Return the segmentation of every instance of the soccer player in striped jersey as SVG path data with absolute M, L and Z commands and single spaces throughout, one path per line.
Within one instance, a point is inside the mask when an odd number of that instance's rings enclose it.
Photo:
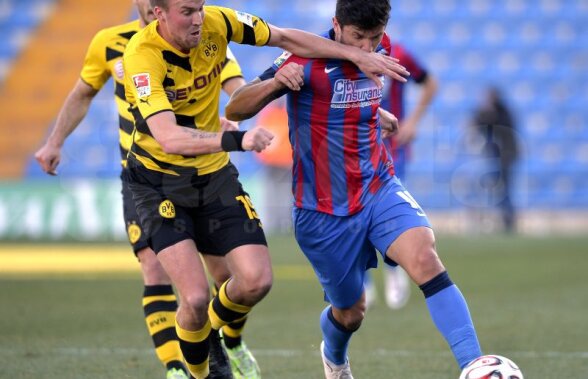
M 176 316 L 176 326 L 181 348 L 190 373 L 198 379 L 208 378 L 208 336 L 228 323 L 242 320 L 268 292 L 273 281 L 269 254 L 263 230 L 250 198 L 239 183 L 237 170 L 230 162 L 228 152 L 248 150 L 262 151 L 270 142 L 273 135 L 263 128 L 254 128 L 246 132 L 224 131 L 220 125 L 218 104 L 220 80 L 219 75 L 228 43 L 277 46 L 306 56 L 333 57 L 354 61 L 374 78 L 380 73 L 395 76 L 404 71 L 393 59 L 339 44 L 299 30 L 278 28 L 253 15 L 223 7 L 204 6 L 204 0 L 151 0 L 157 20 L 136 34 L 125 49 L 124 60 L 126 96 L 135 120 L 135 129 L 126 172 L 141 221 L 150 244 L 178 291 L 180 303 Z M 208 306 L 208 286 L 197 251 L 207 259 L 219 259 L 224 256 L 231 270 L 231 279 L 223 284 Z
M 382 140 L 381 131 L 394 129 L 395 118 L 379 106 L 383 90 L 350 62 L 333 59 L 308 59 L 286 53 L 257 79 L 235 91 L 224 112 L 229 119 L 240 120 L 253 116 L 272 100 L 287 93 L 290 141 L 293 149 L 293 185 L 294 205 L 293 220 L 296 239 L 303 252 L 312 265 L 323 288 L 328 305 L 319 317 L 323 338 L 321 351 L 326 379 L 352 378 L 347 352 L 351 336 L 360 326 L 365 314 L 365 297 L 363 283 L 366 270 L 377 265 L 377 250 L 388 264 L 400 264 L 422 290 L 433 321 L 448 343 L 459 366 L 463 367 L 482 353 L 466 302 L 456 285 L 452 282 L 435 249 L 434 235 L 426 214 L 394 174 L 394 166 Z M 365 50 L 387 55 L 391 54 L 391 45 L 385 29 L 390 9 L 389 0 L 338 0 L 333 25 L 326 37 Z
M 407 68 L 410 73 L 409 81 L 418 85 L 420 91 L 416 105 L 409 114 L 405 114 L 405 95 L 407 83 L 396 81 L 390 81 L 384 90 L 381 107 L 389 111 L 396 116 L 399 122 L 398 134 L 383 139 L 384 143 L 394 162 L 395 174 L 401 181 L 405 182 L 406 165 L 411 156 L 410 146 L 417 134 L 417 127 L 432 101 L 437 89 L 437 82 L 431 73 L 400 43 L 391 42 L 391 55 L 399 60 L 400 64 Z M 392 309 L 398 309 L 404 306 L 408 301 L 410 294 L 409 278 L 401 267 L 395 267 L 386 265 L 384 272 L 384 288 L 386 305 Z M 370 275 L 366 275 L 366 295 L 368 306 L 376 300 L 376 290 Z
M 148 0 L 134 0 L 139 18 L 124 24 L 104 29 L 98 32 L 93 39 L 87 51 L 80 77 L 63 105 L 51 134 L 46 143 L 35 155 L 45 172 L 55 175 L 60 159 L 62 146 L 69 134 L 73 132 L 85 116 L 94 97 L 112 76 L 115 88 L 115 99 L 119 115 L 119 145 L 123 169 L 127 164 L 126 159 L 132 140 L 131 136 L 134 126 L 132 116 L 128 110 L 129 105 L 126 101 L 124 87 L 124 72 L 122 62 L 123 52 L 130 38 L 155 18 Z M 177 303 L 170 279 L 149 246 L 140 222 L 127 182 L 123 180 L 122 192 L 123 198 L 123 212 L 129 240 L 140 263 L 144 284 L 142 303 L 147 327 L 154 344 L 156 355 L 166 368 L 167 379 L 183 379 L 188 378 L 175 329 L 175 314 Z M 242 340 L 241 335 L 246 319 L 242 319 L 237 323 L 227 325 L 223 328 L 225 345 L 231 359 L 230 363 L 237 379 L 244 377 L 255 379 L 259 377 L 259 368 L 252 354 Z M 223 62 L 220 75 L 223 90 L 230 95 L 237 88 L 245 83 L 240 67 L 233 55 L 227 50 L 226 58 Z M 218 287 L 231 276 L 223 261 L 215 261 L 209 269 Z M 219 345 L 217 349 L 217 371 L 228 371 L 230 366 Z M 228 128 L 236 128 L 230 122 L 223 120 L 223 125 Z

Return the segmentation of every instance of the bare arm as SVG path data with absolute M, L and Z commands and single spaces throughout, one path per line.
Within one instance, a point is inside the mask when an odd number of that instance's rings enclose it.
M 43 171 L 51 175 L 57 175 L 56 169 L 60 161 L 61 155 L 61 149 L 66 139 L 77 127 L 86 115 L 90 105 L 97 92 L 95 89 L 80 79 L 78 80 L 66 99 L 59 113 L 54 127 L 50 135 L 45 143 L 35 154 L 35 158 L 41 166 Z
M 214 153 L 223 151 L 222 142 L 224 132 L 207 132 L 177 125 L 174 113 L 170 111 L 166 111 L 153 115 L 147 119 L 148 126 L 153 136 L 160 145 L 166 154 L 175 154 L 191 156 Z M 244 150 L 250 150 L 261 151 L 267 147 L 271 141 L 273 135 L 265 129 L 258 127 L 245 132 L 240 147 Z
M 309 58 L 329 58 L 347 60 L 352 62 L 371 79 L 382 88 L 383 84 L 378 75 L 385 75 L 402 82 L 406 82 L 405 77 L 409 75 L 405 68 L 399 64 L 397 59 L 373 52 L 369 53 L 358 48 L 342 44 L 301 30 L 295 29 L 279 28 L 270 24 L 271 33 L 271 37 L 268 43 L 269 46 L 276 46 L 302 57 Z
M 258 77 L 248 84 L 239 88 L 231 97 L 225 109 L 225 114 L 228 119 L 236 121 L 241 121 L 253 117 L 268 104 L 277 98 L 280 91 L 287 89 L 294 91 L 300 90 L 304 82 L 304 76 L 303 67 L 296 63 L 289 63 L 280 69 L 272 79 L 261 81 Z
M 233 77 L 223 82 L 222 86 L 222 90 L 229 96 L 230 96 L 240 87 L 246 84 L 246 82 L 244 78 L 240 76 L 236 77 Z
M 428 75 L 422 85 L 421 93 L 417 105 L 410 115 L 404 119 L 401 123 L 396 139 L 399 145 L 404 145 L 414 140 L 416 136 L 418 124 L 426 112 L 434 97 L 437 91 L 437 87 L 438 87 L 436 79 L 432 76 Z
M 398 132 L 398 119 L 390 112 L 380 107 L 378 110 L 379 118 L 380 116 L 381 136 L 383 138 L 387 138 L 394 135 Z

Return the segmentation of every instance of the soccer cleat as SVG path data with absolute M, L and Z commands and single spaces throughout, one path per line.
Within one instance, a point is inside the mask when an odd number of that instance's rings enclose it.
M 212 329 L 209 336 L 209 344 L 210 348 L 209 357 L 209 366 L 210 372 L 207 379 L 234 379 L 231 370 L 231 366 L 225 350 L 222 346 L 218 330 Z
M 326 379 L 354 379 L 351 372 L 350 365 L 348 360 L 343 364 L 337 365 L 329 361 L 326 357 L 324 353 L 324 341 L 321 341 L 320 348 L 321 356 L 323 361 L 325 376 Z
M 385 297 L 387 306 L 394 310 L 402 308 L 408 302 L 410 295 L 410 281 L 406 272 L 400 267 L 386 267 L 385 272 Z
M 253 355 L 244 342 L 240 342 L 242 343 L 233 349 L 226 348 L 226 351 L 230 360 L 231 368 L 235 379 L 259 379 L 261 378 L 259 365 Z
M 171 368 L 167 371 L 166 375 L 166 379 L 188 379 L 191 377 L 187 375 L 185 371 L 177 368 Z

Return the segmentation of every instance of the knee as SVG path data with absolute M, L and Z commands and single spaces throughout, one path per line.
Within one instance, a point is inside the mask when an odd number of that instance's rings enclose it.
M 337 312 L 334 310 L 334 314 L 338 322 L 346 329 L 350 331 L 355 331 L 359 329 L 365 316 L 366 309 L 365 302 L 361 304 L 355 304 L 352 308 L 344 310 Z
M 250 302 L 256 303 L 266 296 L 270 290 L 272 286 L 273 282 L 273 278 L 270 269 L 269 271 L 257 274 L 258 275 L 247 275 L 241 278 L 238 281 L 241 288 L 242 296 Z
M 182 313 L 185 315 L 189 315 L 189 318 L 197 323 L 203 323 L 207 319 L 209 299 L 208 292 L 202 292 L 198 291 L 181 298 L 180 305 L 178 309 L 178 313 Z
M 416 255 L 415 260 L 415 268 L 413 275 L 417 284 L 422 284 L 445 270 L 445 269 L 433 245 L 431 246 L 420 250 Z

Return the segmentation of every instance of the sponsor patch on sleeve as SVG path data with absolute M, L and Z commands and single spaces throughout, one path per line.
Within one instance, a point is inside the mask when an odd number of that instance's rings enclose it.
M 249 26 L 253 28 L 254 26 L 254 20 L 252 15 L 244 12 L 238 11 L 236 11 L 236 14 L 238 21 Z
M 151 95 L 150 74 L 148 73 L 143 73 L 132 76 L 133 82 L 137 90 L 138 97 L 141 98 L 147 97 Z
M 275 67 L 280 68 L 283 63 L 292 55 L 290 52 L 286 51 L 284 51 L 273 63 Z

